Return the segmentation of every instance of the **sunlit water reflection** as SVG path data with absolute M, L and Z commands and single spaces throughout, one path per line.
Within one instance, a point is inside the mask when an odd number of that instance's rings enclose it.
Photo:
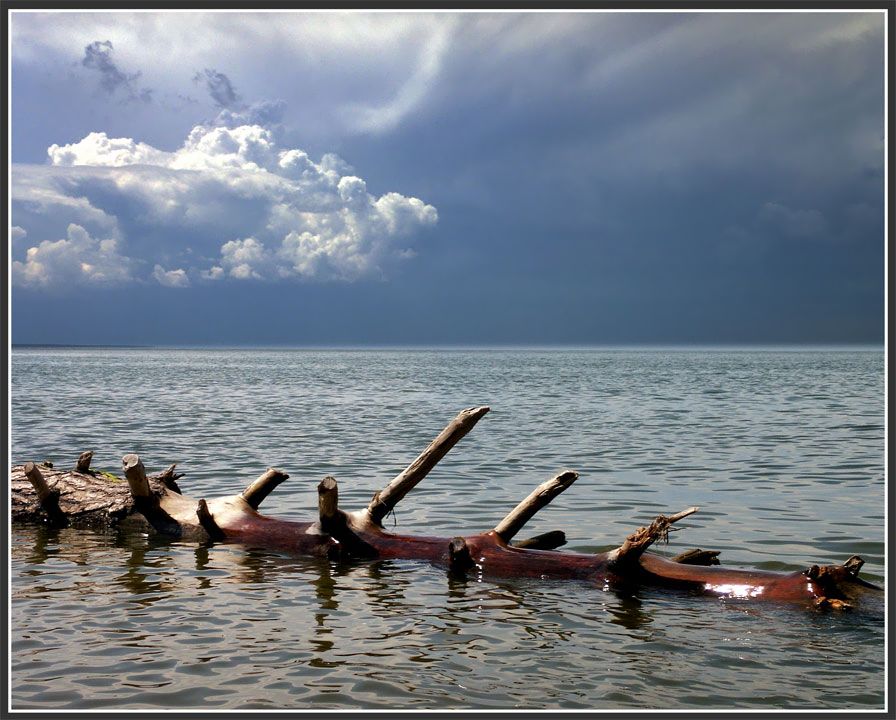
M 401 532 L 451 535 L 487 529 L 540 482 L 566 466 L 580 471 L 580 480 L 526 527 L 529 534 L 563 528 L 572 550 L 593 551 L 610 548 L 656 513 L 701 505 L 662 553 L 700 547 L 721 550 L 725 565 L 790 570 L 860 554 L 867 562 L 862 576 L 883 583 L 883 357 L 881 352 L 416 351 L 28 350 L 13 352 L 13 458 L 72 461 L 83 448 L 96 450 L 94 466 L 114 470 L 125 452 L 138 451 L 152 471 L 178 461 L 186 491 L 200 496 L 233 493 L 271 464 L 292 475 L 262 508 L 272 514 L 308 519 L 316 505 L 316 484 L 325 473 L 339 478 L 341 505 L 356 508 L 406 464 L 461 407 L 487 403 L 494 409 L 398 508 L 394 521 Z M 881 612 L 825 613 L 736 598 L 721 600 L 650 588 L 609 589 L 578 582 L 460 580 L 424 563 L 401 561 L 336 564 L 236 546 L 167 542 L 135 533 L 12 528 L 12 695 L 14 708 L 807 708 L 874 708 L 883 703 L 883 624 Z

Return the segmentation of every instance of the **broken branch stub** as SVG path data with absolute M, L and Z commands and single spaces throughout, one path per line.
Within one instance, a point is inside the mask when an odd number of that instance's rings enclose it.
M 331 476 L 327 476 L 318 484 L 319 512 L 319 518 L 322 528 L 326 532 L 331 528 L 340 516 L 338 508 L 338 486 L 336 480 Z
M 137 454 L 128 454 L 122 457 L 122 466 L 131 491 L 132 496 L 136 499 L 151 497 L 151 491 L 150 487 L 143 463 Z
M 668 540 L 668 533 L 672 524 L 698 511 L 699 508 L 695 506 L 670 516 L 660 515 L 655 518 L 648 528 L 642 527 L 627 537 L 622 545 L 608 555 L 608 561 L 613 565 L 619 566 L 637 561 L 650 546 L 658 540 Z
M 522 549 L 553 550 L 566 544 L 566 537 L 564 531 L 550 531 L 524 540 L 513 542 L 513 546 Z
M 473 567 L 475 563 L 471 556 L 469 547 L 463 537 L 458 536 L 451 539 L 448 546 L 448 559 L 449 571 L 460 574 Z
M 508 514 L 493 530 L 507 544 L 537 512 L 548 504 L 558 495 L 568 488 L 579 477 L 576 472 L 567 470 L 540 485 Z
M 51 491 L 45 479 L 37 466 L 32 462 L 27 462 L 24 466 L 24 471 L 29 480 L 37 493 L 39 502 L 43 504 L 47 498 L 51 495 Z
M 150 524 L 157 532 L 177 537 L 182 536 L 182 528 L 179 522 L 173 519 L 165 510 L 160 507 L 159 498 L 152 491 L 143 463 L 137 454 L 128 454 L 122 457 L 123 470 L 129 486 L 136 510 L 141 513 Z
M 76 471 L 83 473 L 90 473 L 90 464 L 94 454 L 93 451 L 86 451 L 81 453 L 76 464 Z
M 319 533 L 328 535 L 337 542 L 336 549 L 329 554 L 332 559 L 350 557 L 376 557 L 377 551 L 368 543 L 359 536 L 351 526 L 349 516 L 338 508 L 338 485 L 336 479 L 331 476 L 326 476 L 318 485 L 319 520 L 316 529 Z
M 39 504 L 46 514 L 51 525 L 58 527 L 64 527 L 68 525 L 68 519 L 59 507 L 58 501 L 61 493 L 57 490 L 51 489 L 37 466 L 33 462 L 29 462 L 24 465 L 24 473 L 37 493 Z
M 164 484 L 168 489 L 180 494 L 182 494 L 176 480 L 184 476 L 184 473 L 175 473 L 176 464 L 172 464 L 161 473 L 155 476 L 155 478 Z
M 275 488 L 290 476 L 284 472 L 275 468 L 270 468 L 247 487 L 241 494 L 242 498 L 256 511 L 261 503 Z
M 672 561 L 682 564 L 698 565 L 703 566 L 720 565 L 719 557 L 720 551 L 703 550 L 698 548 L 695 548 L 679 554 L 672 558 Z
M 460 412 L 443 430 L 422 453 L 371 500 L 366 510 L 373 522 L 381 526 L 383 519 L 407 493 L 417 485 L 457 442 L 461 440 L 490 409 L 486 406 L 467 408 Z
M 225 534 L 215 521 L 208 507 L 206 499 L 200 499 L 197 504 L 197 517 L 202 527 L 208 535 L 210 540 L 215 541 L 220 541 L 225 539 Z

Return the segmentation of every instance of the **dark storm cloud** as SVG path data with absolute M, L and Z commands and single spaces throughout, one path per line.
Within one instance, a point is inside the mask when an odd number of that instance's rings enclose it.
M 137 88 L 137 82 L 142 73 L 127 74 L 120 69 L 112 59 L 113 45 L 110 40 L 92 42 L 84 48 L 84 56 L 81 62 L 82 66 L 97 71 L 100 75 L 100 85 L 108 94 L 113 95 L 120 90 L 124 92 L 129 100 L 141 100 L 148 103 L 152 98 L 152 90 L 147 88 Z
M 204 82 L 207 90 L 212 99 L 219 108 L 231 108 L 236 106 L 240 103 L 240 98 L 227 75 L 214 69 L 206 68 L 201 73 L 197 73 L 194 77 L 194 82 Z
M 304 147 L 316 157 L 334 150 L 362 172 L 372 194 L 391 190 L 424 198 L 439 209 L 439 223 L 404 266 L 401 282 L 341 286 L 334 300 L 325 289 L 278 285 L 268 309 L 235 322 L 211 297 L 251 305 L 250 291 L 235 283 L 183 290 L 203 297 L 231 341 L 340 342 L 880 342 L 883 336 L 884 157 L 884 15 L 872 12 L 803 12 L 611 13 L 484 13 L 396 18 L 394 35 L 388 16 L 298 17 L 273 24 L 253 16 L 205 16 L 188 28 L 183 18 L 127 28 L 135 36 L 177 40 L 165 67 L 137 60 L 159 94 L 181 92 L 193 79 L 209 98 L 204 107 L 184 105 L 173 120 L 160 111 L 133 113 L 138 104 L 102 116 L 59 80 L 58 92 L 46 93 L 44 55 L 14 57 L 13 155 L 40 165 L 52 144 L 71 144 L 95 130 L 173 151 L 191 127 L 282 126 L 283 147 Z M 95 182 L 87 181 L 67 195 L 74 222 L 89 230 L 91 240 L 111 238 L 108 215 L 130 240 L 148 212 Z M 33 214 L 16 216 L 29 244 L 70 237 L 67 225 Z M 215 221 L 238 224 L 247 216 L 258 229 L 268 223 L 244 207 L 203 197 L 195 208 L 214 207 Z M 154 222 L 150 247 L 167 249 L 188 237 L 181 228 Z M 18 312 L 28 305 L 51 326 L 60 308 L 18 289 Z M 326 332 L 300 327 L 277 307 L 311 307 Z M 226 60 L 236 82 L 214 68 L 221 37 L 233 48 Z M 186 341 L 202 330 L 172 313 Z M 34 23 L 30 43 L 44 42 L 47 25 Z M 149 172 L 133 170 L 134 186 L 141 189 L 151 180 Z M 83 198 L 106 213 L 94 219 Z M 427 319 L 439 315 L 437 334 Z M 60 47 L 70 35 L 59 30 Z M 101 29 L 83 37 L 105 37 Z

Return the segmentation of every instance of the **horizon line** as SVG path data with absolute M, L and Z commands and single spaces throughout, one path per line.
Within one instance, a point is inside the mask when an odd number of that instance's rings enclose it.
M 886 342 L 868 342 L 841 341 L 835 342 L 683 342 L 657 343 L 653 342 L 615 343 L 536 343 L 346 343 L 150 343 L 144 344 L 108 343 L 10 343 L 9 350 L 30 348 L 87 349 L 215 349 L 273 350 L 306 349 L 310 350 L 383 349 L 409 350 L 416 349 L 599 349 L 613 350 L 624 349 L 656 350 L 735 349 L 857 349 L 861 348 L 886 350 Z

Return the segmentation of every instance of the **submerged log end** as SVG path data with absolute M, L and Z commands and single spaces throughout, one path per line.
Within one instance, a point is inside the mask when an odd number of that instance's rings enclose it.
M 79 455 L 76 465 L 76 470 L 81 473 L 90 473 L 90 464 L 94 455 L 94 451 L 85 451 Z
M 284 481 L 289 478 L 288 474 L 276 468 L 270 468 L 257 479 L 250 484 L 241 494 L 242 498 L 256 511 L 263 500 L 280 484 Z
M 848 601 L 852 599 L 851 595 L 855 592 L 856 585 L 873 588 L 877 587 L 858 578 L 859 571 L 864 564 L 864 560 L 858 556 L 853 556 L 841 565 L 811 566 L 802 573 L 811 580 L 816 596 L 815 605 L 820 608 L 827 609 L 849 609 L 853 607 Z

